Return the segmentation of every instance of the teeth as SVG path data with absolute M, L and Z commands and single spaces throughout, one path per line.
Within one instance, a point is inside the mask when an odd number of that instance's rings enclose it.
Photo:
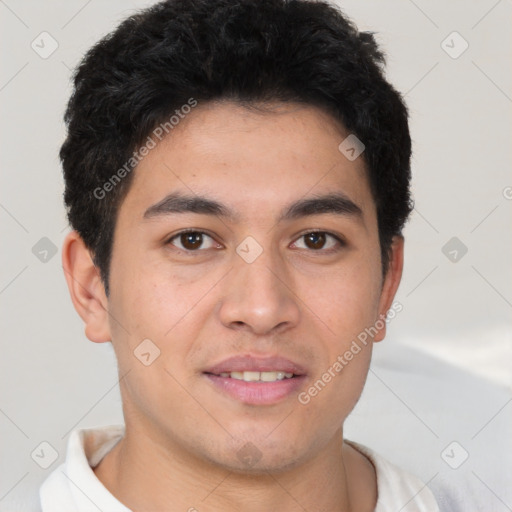
M 243 373 L 243 380 L 247 382 L 252 382 L 261 380 L 260 379 L 260 372 L 254 371 L 246 371 L 244 372 Z
M 281 371 L 269 371 L 265 372 L 249 371 L 239 372 L 233 371 L 235 372 L 224 372 L 219 375 L 222 377 L 228 377 L 239 380 L 243 380 L 247 382 L 254 382 L 258 381 L 267 382 L 272 382 L 285 379 L 286 378 L 292 378 L 294 373 L 290 373 Z

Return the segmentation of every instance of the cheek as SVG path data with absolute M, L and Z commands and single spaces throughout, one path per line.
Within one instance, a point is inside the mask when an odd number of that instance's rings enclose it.
M 351 344 L 345 344 L 342 350 L 334 351 L 331 355 L 329 364 L 318 373 L 298 396 L 299 406 L 307 418 L 307 422 L 314 426 L 318 431 L 324 431 L 324 435 L 328 438 L 333 435 L 335 431 L 341 427 L 360 398 L 366 379 L 371 357 L 371 344 Z
M 170 269 L 162 260 L 137 251 L 128 251 L 126 247 L 119 246 L 116 254 L 123 254 L 122 258 L 113 257 L 111 276 L 112 304 L 111 313 L 123 318 L 130 326 L 130 331 L 140 331 L 151 328 L 151 334 L 161 336 L 171 327 L 175 316 L 179 314 L 181 306 L 187 302 L 187 287 L 180 287 L 179 276 L 179 271 Z
M 311 309 L 315 311 L 323 323 L 325 357 L 304 397 L 304 401 L 310 401 L 311 411 L 327 411 L 334 425 L 348 415 L 357 402 L 364 386 L 372 354 L 372 340 L 369 329 L 373 326 L 377 317 L 380 285 L 379 275 L 375 270 L 379 263 L 364 257 L 355 259 L 335 272 L 331 272 L 322 279 L 322 286 L 316 286 Z
M 380 275 L 375 270 L 375 264 L 367 259 L 358 257 L 335 270 L 329 270 L 320 280 L 316 279 L 307 286 L 310 292 L 306 292 L 312 301 L 311 309 L 324 322 L 332 336 L 338 341 L 338 349 L 341 349 L 346 341 L 357 336 L 360 331 L 373 324 L 377 316 L 380 292 Z
M 144 411 L 147 416 L 156 418 L 160 407 L 168 412 L 169 396 L 177 396 L 185 404 L 187 396 L 177 382 L 181 380 L 178 374 L 188 356 L 193 341 L 196 337 L 195 324 L 190 322 L 191 312 L 198 291 L 179 284 L 176 276 L 162 274 L 158 265 L 142 265 L 137 269 L 124 267 L 123 272 L 118 272 L 115 285 L 116 293 L 110 302 L 113 343 L 121 375 L 127 375 L 123 382 L 123 398 L 128 407 L 135 405 L 136 409 Z M 154 404 L 159 404 L 159 408 L 155 410 Z
M 120 366 L 129 367 L 134 361 L 134 352 L 142 340 L 150 339 L 161 353 L 156 362 L 180 373 L 191 358 L 197 339 L 201 339 L 201 331 L 211 318 L 211 291 L 219 278 L 215 272 L 197 273 L 173 268 L 164 261 L 153 261 L 130 269 L 125 267 L 123 276 L 119 271 L 116 287 L 117 294 L 112 301 L 112 314 L 120 323 L 113 322 L 113 339 Z

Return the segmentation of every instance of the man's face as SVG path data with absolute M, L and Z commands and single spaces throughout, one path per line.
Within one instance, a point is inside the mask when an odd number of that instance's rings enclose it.
M 120 208 L 115 233 L 110 274 L 109 329 L 123 378 L 121 384 L 127 427 L 149 435 L 177 453 L 186 453 L 231 469 L 256 469 L 277 470 L 304 462 L 327 449 L 360 396 L 371 357 L 371 342 L 360 346 L 361 350 L 307 401 L 304 395 L 349 348 L 360 332 L 373 325 L 390 305 L 382 293 L 382 278 L 376 212 L 361 157 L 351 162 L 337 148 L 346 135 L 328 115 L 312 107 L 289 105 L 271 113 L 256 113 L 230 103 L 199 105 L 137 165 L 129 191 Z M 331 195 L 343 198 L 312 208 L 289 209 L 292 204 Z M 201 197 L 220 204 L 231 216 L 203 203 L 193 203 Z M 149 366 L 145 366 L 156 353 L 155 345 L 161 353 Z M 177 202 L 177 196 L 187 196 L 193 201 Z M 183 229 L 197 232 L 180 236 Z M 172 193 L 174 200 L 163 201 Z

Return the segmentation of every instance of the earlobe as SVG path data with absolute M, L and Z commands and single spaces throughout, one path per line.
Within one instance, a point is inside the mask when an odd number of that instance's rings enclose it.
M 391 307 L 396 293 L 401 280 L 403 269 L 404 247 L 404 238 L 401 236 L 394 236 L 391 246 L 390 257 L 388 270 L 383 283 L 379 304 L 378 319 L 376 324 L 379 328 L 377 333 L 374 338 L 374 342 L 382 341 L 386 334 L 386 323 L 385 321 L 387 313 Z
M 85 324 L 85 333 L 88 339 L 94 342 L 105 342 L 111 340 L 110 329 L 108 318 L 108 302 L 98 269 L 94 264 L 90 253 L 82 239 L 76 231 L 72 231 L 67 235 L 63 244 L 62 255 L 62 265 L 73 305 Z

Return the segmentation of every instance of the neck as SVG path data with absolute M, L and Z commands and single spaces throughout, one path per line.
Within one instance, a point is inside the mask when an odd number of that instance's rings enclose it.
M 97 477 L 114 496 L 132 510 L 143 512 L 154 510 L 201 512 L 218 512 L 277 510 L 281 512 L 325 510 L 340 512 L 362 512 L 374 510 L 376 499 L 376 488 L 374 468 L 366 458 L 343 441 L 341 428 L 322 450 L 304 464 L 277 473 L 267 472 L 257 474 L 236 472 L 197 458 L 178 446 L 170 446 L 168 438 L 164 441 L 156 435 L 149 435 L 127 425 L 126 435 L 104 458 L 94 470 Z

